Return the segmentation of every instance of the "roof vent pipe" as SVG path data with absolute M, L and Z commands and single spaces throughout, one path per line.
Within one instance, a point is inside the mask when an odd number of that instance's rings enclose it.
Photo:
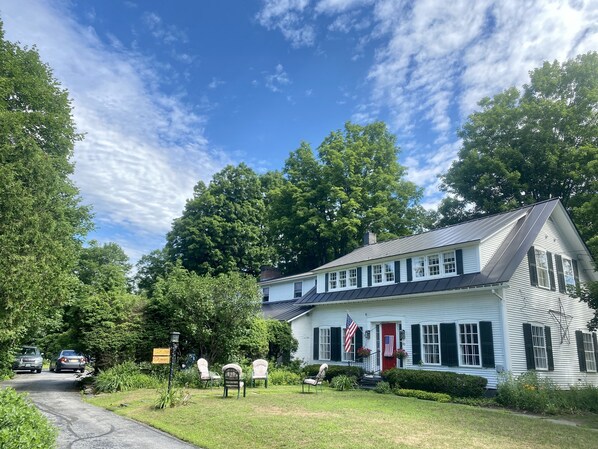
M 377 243 L 377 239 L 376 234 L 370 231 L 366 231 L 364 235 L 364 239 L 363 240 L 364 246 L 375 244 Z

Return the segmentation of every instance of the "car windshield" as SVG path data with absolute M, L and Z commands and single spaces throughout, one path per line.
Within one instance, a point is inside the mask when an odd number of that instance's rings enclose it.
M 21 351 L 21 354 L 24 355 L 36 355 L 36 348 L 30 347 L 23 347 Z
M 65 350 L 61 352 L 62 357 L 63 356 L 77 356 L 79 355 L 76 351 L 72 350 Z

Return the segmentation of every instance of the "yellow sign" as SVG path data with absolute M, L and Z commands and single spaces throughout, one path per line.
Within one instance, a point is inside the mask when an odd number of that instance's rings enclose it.
M 170 362 L 170 349 L 168 348 L 155 348 L 154 347 L 153 352 L 152 364 L 169 364 Z

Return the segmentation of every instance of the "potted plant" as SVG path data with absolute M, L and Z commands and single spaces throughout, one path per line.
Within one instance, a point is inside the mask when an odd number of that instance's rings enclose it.
M 402 348 L 398 348 L 393 352 L 393 356 L 398 359 L 402 360 L 408 357 L 408 355 L 407 351 Z
M 369 357 L 371 353 L 371 349 L 366 347 L 361 347 L 357 349 L 357 356 L 360 358 L 365 358 Z

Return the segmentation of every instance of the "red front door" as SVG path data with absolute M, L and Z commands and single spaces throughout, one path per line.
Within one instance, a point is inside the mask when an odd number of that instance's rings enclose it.
M 393 368 L 397 367 L 397 360 L 392 354 L 397 347 L 396 336 L 396 323 L 382 323 L 381 343 L 382 361 L 382 371 Z

